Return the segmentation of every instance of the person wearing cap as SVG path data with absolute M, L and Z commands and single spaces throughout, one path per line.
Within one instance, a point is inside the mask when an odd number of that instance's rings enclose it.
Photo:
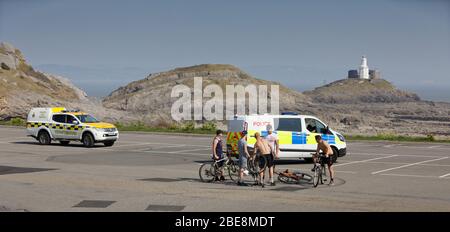
M 240 167 L 239 175 L 239 179 L 237 184 L 240 186 L 247 186 L 247 184 L 242 181 L 244 174 L 245 171 L 247 171 L 247 162 L 250 155 L 248 151 L 247 144 L 247 131 L 243 131 L 241 132 L 242 136 L 241 138 L 238 142 L 239 158 L 239 169 Z
M 274 158 L 277 159 L 279 158 L 279 151 L 280 153 L 279 144 L 279 140 L 276 134 L 273 133 L 273 129 L 272 125 L 268 124 L 266 128 L 268 134 L 265 138 L 267 141 L 271 149 L 272 158 L 272 162 L 269 162 L 269 170 L 270 184 L 271 186 L 275 186 L 275 183 L 273 179 L 274 168 L 273 161 Z

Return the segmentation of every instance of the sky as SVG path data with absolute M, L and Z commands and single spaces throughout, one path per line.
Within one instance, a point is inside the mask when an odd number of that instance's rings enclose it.
M 361 55 L 367 55 L 369 68 L 380 70 L 383 77 L 402 89 L 413 91 L 426 100 L 450 101 L 450 1 L 440 0 L 421 1 L 417 0 L 380 0 L 374 1 L 356 0 L 324 1 L 210 0 L 119 1 L 109 0 L 42 0 L 38 1 L 16 0 L 0 0 L 0 41 L 9 42 L 22 51 L 29 63 L 39 70 L 66 76 L 92 96 L 105 96 L 116 88 L 134 80 L 142 79 L 151 73 L 163 71 L 177 67 L 208 63 L 232 64 L 258 78 L 277 81 L 299 91 L 312 89 L 326 83 L 345 78 L 349 69 L 356 69 L 360 63 Z

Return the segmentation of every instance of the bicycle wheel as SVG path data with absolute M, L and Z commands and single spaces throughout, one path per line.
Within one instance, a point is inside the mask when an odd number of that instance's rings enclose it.
M 239 178 L 239 168 L 237 164 L 232 160 L 230 160 L 227 166 L 229 176 L 232 181 L 237 182 Z
M 268 162 L 266 157 L 264 156 L 259 156 L 259 158 L 257 158 L 257 165 L 259 169 L 260 174 L 261 172 L 265 172 L 266 168 L 267 168 L 267 164 Z
M 205 163 L 201 165 L 199 169 L 199 176 L 202 182 L 213 182 L 216 176 L 216 170 L 214 166 L 214 163 Z
M 316 165 L 314 169 L 313 182 L 313 186 L 316 187 L 317 187 L 321 179 L 321 175 L 322 175 L 321 171 L 321 167 L 317 165 Z
M 298 182 L 298 180 L 292 177 L 284 175 L 281 172 L 278 176 L 278 180 L 283 183 L 288 184 L 297 184 Z
M 313 181 L 313 176 L 305 173 L 302 173 L 302 175 L 300 179 L 298 180 L 298 184 L 311 184 Z

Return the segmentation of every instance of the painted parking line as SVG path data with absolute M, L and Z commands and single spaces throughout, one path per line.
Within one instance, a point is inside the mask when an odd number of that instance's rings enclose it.
M 399 162 L 383 162 L 376 161 L 372 162 L 366 162 L 364 163 L 377 164 L 386 164 L 391 165 L 389 164 L 404 165 L 409 164 L 411 163 Z M 428 164 L 424 163 L 426 164 L 418 164 L 416 165 L 421 166 L 438 167 L 450 167 L 450 165 L 442 164 Z M 343 161 L 338 161 L 341 162 Z
M 198 148 L 200 149 L 195 149 L 183 150 L 179 151 L 167 152 L 170 153 L 182 153 L 186 152 L 199 151 L 205 150 L 209 150 L 212 148 Z
M 389 174 L 381 174 L 379 175 L 388 176 L 392 176 L 407 177 L 412 177 L 427 178 L 440 178 L 436 176 L 430 176 L 420 175 L 416 175 L 400 174 L 391 174 L 387 173 Z
M 389 155 L 391 156 L 386 156 L 370 159 L 363 160 L 350 162 L 346 163 L 340 164 L 335 165 L 335 167 L 340 166 L 348 165 L 352 164 L 361 163 L 369 162 L 370 161 L 382 159 L 394 157 L 399 156 L 397 155 Z
M 120 145 L 120 144 L 113 147 L 110 150 L 115 150 L 113 148 L 123 147 L 134 146 L 153 145 L 162 145 L 161 148 L 178 147 L 186 146 L 195 147 L 202 147 L 209 148 L 210 146 L 199 145 L 187 144 L 182 144 L 164 143 L 132 143 L 128 144 Z
M 208 156 L 208 154 L 196 153 L 190 153 L 186 152 L 180 153 L 169 152 L 159 151 L 149 151 L 133 150 L 129 150 L 129 152 L 141 152 L 145 153 L 162 154 L 173 154 L 171 155 L 177 154 L 181 155 L 198 156 L 207 158 Z
M 440 178 L 444 178 L 448 176 L 450 176 L 450 173 L 446 173 L 448 174 L 445 174 L 441 176 L 438 177 Z
M 365 153 L 353 152 L 348 154 L 353 155 L 365 155 L 369 156 L 380 155 L 395 155 L 391 153 Z M 425 155 L 411 155 L 408 154 L 404 155 L 397 155 L 395 156 L 406 157 L 423 157 L 434 158 L 443 157 L 441 156 Z
M 423 164 L 424 163 L 436 161 L 446 159 L 449 157 L 441 157 L 441 158 L 429 160 L 413 163 L 392 168 L 390 168 L 374 172 L 370 173 L 372 174 L 376 174 L 384 172 L 398 169 L 407 167 L 412 166 L 419 164 Z

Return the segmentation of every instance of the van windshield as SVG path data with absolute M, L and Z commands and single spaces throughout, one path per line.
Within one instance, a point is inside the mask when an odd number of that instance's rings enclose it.
M 97 119 L 90 115 L 76 115 L 77 118 L 83 123 L 95 123 L 100 122 Z

